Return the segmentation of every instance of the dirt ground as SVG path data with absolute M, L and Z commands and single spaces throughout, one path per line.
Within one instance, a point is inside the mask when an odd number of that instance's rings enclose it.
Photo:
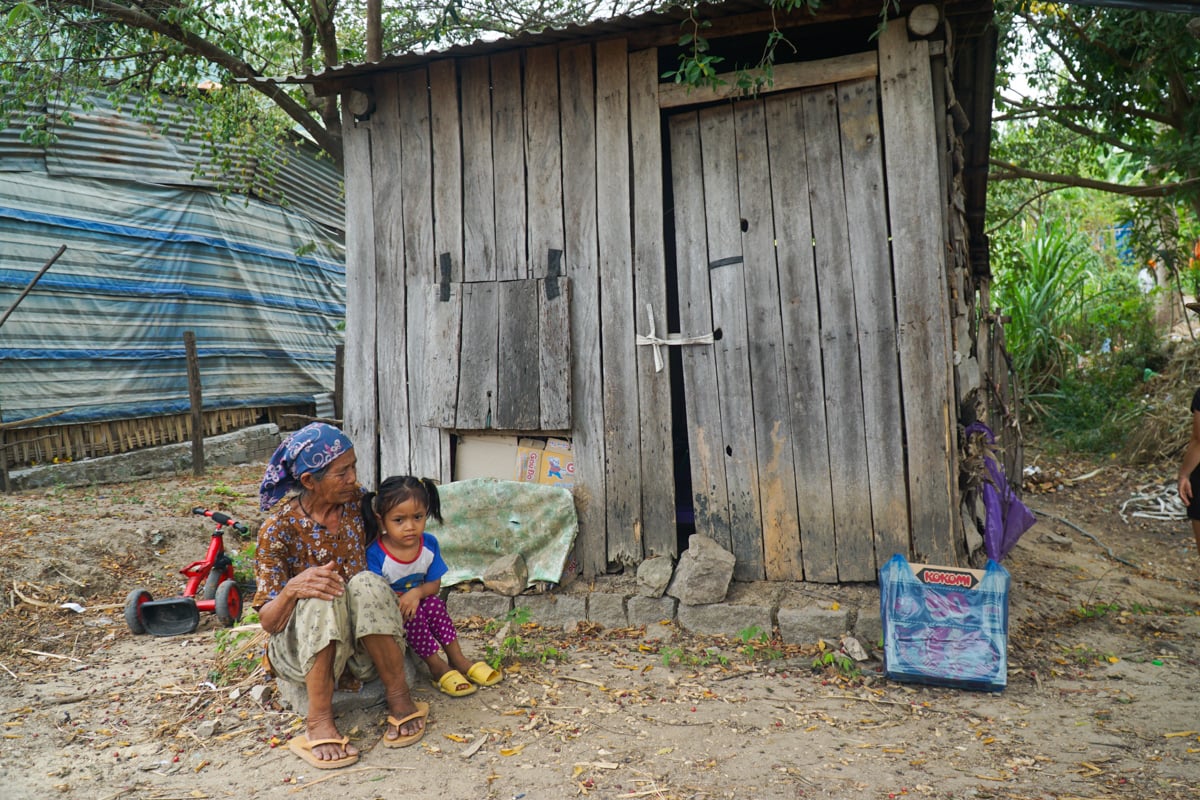
M 254 526 L 261 520 L 254 492 L 262 465 L 217 469 L 200 479 L 184 476 L 130 484 L 0 495 L 0 795 L 9 800 L 56 797 L 91 800 L 217 798 L 360 799 L 439 796 L 451 800 L 554 800 L 578 796 L 602 798 L 1194 798 L 1200 795 L 1200 558 L 1185 522 L 1121 516 L 1122 504 L 1174 474 L 1175 464 L 1139 470 L 1037 457 L 1026 459 L 1043 469 L 1027 499 L 1040 518 L 1004 563 L 1012 575 L 1008 688 L 986 693 L 896 683 L 882 676 L 877 658 L 861 663 L 861 675 L 815 669 L 816 643 L 804 646 L 696 638 L 670 628 L 660 641 L 639 630 L 556 632 L 529 626 L 508 631 L 516 653 L 502 684 L 459 700 L 443 696 L 422 679 L 414 693 L 432 704 L 429 732 L 417 746 L 398 750 L 374 747 L 383 731 L 381 707 L 345 713 L 338 724 L 365 753 L 357 765 L 337 771 L 315 771 L 281 745 L 303 722 L 278 706 L 270 681 L 236 654 L 256 633 L 219 631 L 211 614 L 194 634 L 173 637 L 133 636 L 125 625 L 122 604 L 129 590 L 144 585 L 158 598 L 179 594 L 179 568 L 202 557 L 212 525 L 189 512 L 195 506 L 221 509 Z M 465 650 L 478 657 L 500 640 L 480 621 L 463 621 Z

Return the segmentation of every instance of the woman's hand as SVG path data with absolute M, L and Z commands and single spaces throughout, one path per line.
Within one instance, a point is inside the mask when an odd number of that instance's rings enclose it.
M 276 597 L 265 604 L 259 610 L 259 618 L 263 629 L 271 634 L 277 633 L 285 628 L 298 601 L 307 598 L 326 600 L 332 600 L 344 593 L 344 580 L 336 568 L 335 562 L 309 568 L 288 580 L 283 589 Z
M 1187 506 L 1191 504 L 1193 497 L 1193 488 L 1190 479 L 1190 474 L 1185 474 L 1179 477 L 1178 484 L 1178 493 L 1183 505 Z
M 313 598 L 324 600 L 331 600 L 342 595 L 345 590 L 344 586 L 345 582 L 333 561 L 322 565 L 308 568 L 294 577 L 288 580 L 284 590 L 297 599 Z

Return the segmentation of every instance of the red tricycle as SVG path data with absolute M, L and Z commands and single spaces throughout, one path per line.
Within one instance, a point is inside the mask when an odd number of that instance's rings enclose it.
M 191 513 L 211 518 L 216 523 L 205 559 L 191 564 L 179 571 L 187 580 L 182 596 L 155 601 L 148 590 L 140 587 L 131 591 L 127 597 L 124 609 L 125 620 L 131 632 L 136 635 L 148 633 L 163 636 L 191 633 L 199 626 L 200 612 L 213 613 L 223 626 L 230 627 L 241 617 L 243 600 L 234 576 L 234 563 L 224 549 L 224 533 L 226 528 L 232 528 L 243 534 L 249 534 L 246 526 L 223 513 L 195 507 Z

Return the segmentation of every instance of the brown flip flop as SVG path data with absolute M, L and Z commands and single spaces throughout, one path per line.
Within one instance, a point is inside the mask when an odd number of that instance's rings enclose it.
M 385 732 L 382 742 L 386 747 L 393 748 L 404 747 L 414 744 L 422 738 L 428 726 L 428 721 L 417 733 L 408 735 L 400 734 L 396 739 L 388 739 Z M 417 711 L 405 717 L 399 719 L 391 715 L 387 717 L 388 724 L 397 726 L 398 732 L 405 723 L 418 718 L 426 719 L 429 712 L 429 704 L 420 700 L 415 703 Z

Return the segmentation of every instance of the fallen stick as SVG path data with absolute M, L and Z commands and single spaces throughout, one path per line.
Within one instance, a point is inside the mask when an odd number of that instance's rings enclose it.
M 603 690 L 608 689 L 603 683 L 587 679 L 579 678 L 567 675 L 560 675 L 559 678 L 586 684 L 591 685 Z
M 1111 549 L 1092 534 L 1075 524 L 1061 517 L 1048 513 L 1036 508 L 1031 508 L 1036 514 L 1059 522 L 1069 527 L 1090 539 L 1098 546 L 1102 548 L 1110 558 L 1123 564 L 1139 571 L 1142 569 L 1139 565 L 1117 556 Z
M 56 607 L 56 604 L 35 600 L 24 595 L 20 591 L 17 587 L 16 581 L 14 581 L 12 587 L 14 593 L 24 602 L 38 607 L 49 608 Z
M 84 663 L 82 660 L 74 657 L 50 653 L 29 649 L 22 649 L 21 652 L 47 657 L 73 661 L 77 663 Z
M 1069 484 L 1075 484 L 1089 479 L 1097 475 L 1107 468 L 1102 466 L 1092 471 L 1080 476 L 1073 478 L 1067 478 L 1062 482 Z
M 329 780 L 352 773 L 361 772 L 377 769 L 386 770 L 415 770 L 417 767 L 409 766 L 381 766 L 367 766 L 337 771 L 327 776 L 309 781 L 291 789 L 290 792 L 294 793 Z

